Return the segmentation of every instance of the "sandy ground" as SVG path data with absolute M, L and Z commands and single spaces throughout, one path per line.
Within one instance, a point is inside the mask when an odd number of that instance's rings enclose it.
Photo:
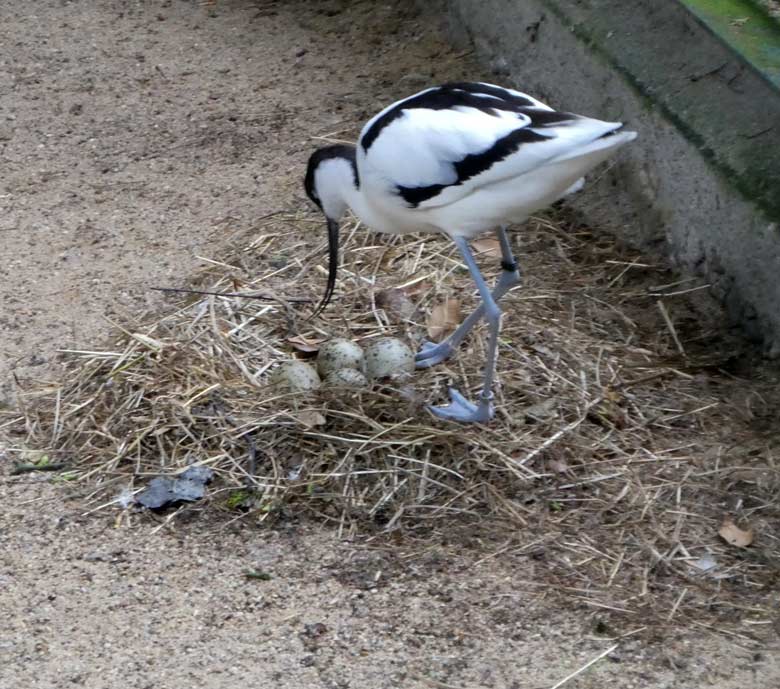
M 187 276 L 275 211 L 300 207 L 302 168 L 317 136 L 353 138 L 355 127 L 382 104 L 426 84 L 451 78 L 488 78 L 467 56 L 454 54 L 432 24 L 403 2 L 219 2 L 216 6 L 180 1 L 7 0 L 0 5 L 0 258 L 4 267 L 0 290 L 0 403 L 11 404 L 15 383 L 57 374 L 57 348 L 95 348 L 117 317 L 166 304 L 149 286 L 184 284 Z M 47 480 L 8 477 L 7 462 L 0 460 L 0 611 L 0 684 L 2 688 L 116 687 L 164 689 L 168 687 L 492 687 L 518 689 L 551 687 L 617 642 L 615 651 L 566 687 L 780 687 L 777 648 L 745 648 L 739 639 L 683 630 L 652 638 L 607 638 L 592 610 L 561 607 L 539 586 L 532 558 L 477 541 L 466 549 L 446 542 L 378 549 L 338 540 L 333 532 L 303 523 L 263 530 L 205 515 L 175 526 L 144 517 L 117 521 L 106 511 L 84 516 L 84 505 Z M 247 579 L 246 571 L 268 573 L 269 579 Z
M 0 687 L 71 687 L 147 689 L 250 687 L 389 689 L 398 687 L 548 689 L 615 643 L 599 632 L 593 611 L 556 608 L 539 588 L 532 558 L 508 552 L 492 558 L 495 550 L 436 542 L 371 549 L 336 540 L 333 532 L 293 522 L 276 529 L 257 529 L 202 517 L 175 528 L 142 517 L 138 523 L 114 522 L 102 516 L 82 516 L 77 504 L 67 505 L 50 485 L 35 481 L 3 485 L 0 525 L 4 548 L 0 560 L 0 603 L 5 617 L 0 639 Z M 571 687 L 671 688 L 766 689 L 779 686 L 780 669 L 767 652 L 743 648 L 723 638 L 671 632 L 651 643 L 626 636 L 610 657 L 567 685 Z M 247 579 L 246 572 L 264 573 L 269 579 Z

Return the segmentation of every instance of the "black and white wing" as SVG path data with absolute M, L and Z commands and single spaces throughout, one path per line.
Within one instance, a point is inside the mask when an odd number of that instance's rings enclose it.
M 619 129 L 622 125 L 557 111 L 524 93 L 488 84 L 465 82 L 430 88 L 394 104 L 380 112 L 365 125 L 360 136 L 357 153 L 361 182 L 409 208 L 431 208 L 455 202 L 484 186 L 525 174 L 552 161 L 576 155 L 576 151 L 597 139 Z

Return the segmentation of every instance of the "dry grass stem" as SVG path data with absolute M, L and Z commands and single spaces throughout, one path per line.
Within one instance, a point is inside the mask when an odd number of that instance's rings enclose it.
M 584 665 L 576 671 L 551 687 L 551 689 L 559 689 L 567 683 L 581 674 L 597 662 L 618 648 L 618 644 L 616 644 L 604 651 Z

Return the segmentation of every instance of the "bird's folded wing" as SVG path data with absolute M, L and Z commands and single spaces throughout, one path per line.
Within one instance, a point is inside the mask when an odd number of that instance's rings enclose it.
M 386 196 L 386 201 L 422 209 L 453 203 L 484 186 L 523 175 L 557 158 L 576 157 L 577 151 L 622 125 L 555 111 L 535 100 L 528 107 L 510 103 L 503 107 L 500 99 L 484 98 L 485 107 L 475 101 L 471 93 L 460 104 L 455 98 L 449 107 L 424 107 L 425 101 L 418 98 L 419 105 L 412 102 L 406 108 L 403 101 L 392 111 L 383 111 L 364 128 L 358 149 L 361 184 L 366 184 L 369 191 Z

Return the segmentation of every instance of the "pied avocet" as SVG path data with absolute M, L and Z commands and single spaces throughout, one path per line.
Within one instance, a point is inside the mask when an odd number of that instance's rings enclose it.
M 531 213 L 582 187 L 583 175 L 637 135 L 622 129 L 621 123 L 603 121 L 553 109 L 525 93 L 484 83 L 463 82 L 429 88 L 389 106 L 365 123 L 356 146 L 334 145 L 315 150 L 309 161 L 305 181 L 306 194 L 326 215 L 329 246 L 329 274 L 325 295 L 314 314 L 326 306 L 333 293 L 337 274 L 339 223 L 348 206 L 368 228 L 387 233 L 438 232 L 448 235 L 457 246 L 482 298 L 479 307 L 442 343 L 425 342 L 416 356 L 416 367 L 429 367 L 449 357 L 480 317 L 489 323 L 489 343 L 482 390 L 478 402 L 473 404 L 456 390 L 450 389 L 451 404 L 428 408 L 439 417 L 466 422 L 485 422 L 493 416 L 492 387 L 500 322 L 499 299 L 520 279 L 504 225 L 526 220 Z M 497 230 L 502 256 L 502 273 L 492 293 L 477 266 L 467 240 L 487 231 Z

